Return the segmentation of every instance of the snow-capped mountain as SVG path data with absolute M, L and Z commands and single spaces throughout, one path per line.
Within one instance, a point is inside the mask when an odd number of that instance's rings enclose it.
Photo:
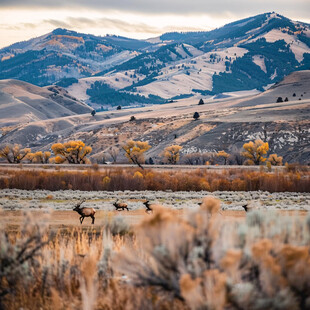
M 254 89 L 263 90 L 266 86 L 279 81 L 293 71 L 310 69 L 310 24 L 293 21 L 274 12 L 259 15 L 231 23 L 217 29 L 207 32 L 165 33 L 160 37 L 144 41 L 112 36 L 100 37 L 78 33 L 63 29 L 57 29 L 46 35 L 24 42 L 14 44 L 0 51 L 0 79 L 12 78 L 19 79 L 42 86 L 54 83 L 64 87 L 74 96 L 97 107 L 102 106 L 128 105 L 133 104 L 158 103 L 194 95 L 211 96 L 219 93 Z

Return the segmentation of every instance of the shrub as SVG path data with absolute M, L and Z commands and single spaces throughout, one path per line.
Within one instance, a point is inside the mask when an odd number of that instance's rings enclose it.
M 283 218 L 277 214 L 265 214 L 261 212 L 251 212 L 247 215 L 246 222 L 241 225 L 221 220 L 219 213 L 220 202 L 212 197 L 204 198 L 200 209 L 186 213 L 180 218 L 174 212 L 165 208 L 156 208 L 153 215 L 147 218 L 141 223 L 136 232 L 137 246 L 124 248 L 113 260 L 113 264 L 119 272 L 126 275 L 130 278 L 133 285 L 153 288 L 159 291 L 161 296 L 167 295 L 185 302 L 185 305 L 192 309 L 278 309 L 281 303 L 281 309 L 305 309 L 310 291 L 309 279 L 310 275 L 310 248 L 307 242 L 310 236 L 310 231 L 306 220 L 301 221 L 297 218 Z M 300 231 L 304 232 L 301 236 Z
M 269 161 L 271 165 L 276 166 L 280 166 L 284 165 L 282 163 L 283 157 L 279 156 L 276 154 L 271 154 L 268 159 L 268 163 Z
M 272 172 L 244 170 L 240 171 L 236 169 L 221 171 L 212 171 L 204 169 L 191 171 L 184 171 L 180 172 L 176 171 L 139 170 L 144 179 L 138 179 L 133 177 L 137 170 L 134 168 L 129 168 L 123 169 L 111 167 L 107 168 L 103 171 L 95 171 L 91 169 L 81 172 L 72 171 L 63 169 L 52 171 L 10 170 L 8 171 L 4 169 L 0 171 L 5 177 L 0 178 L 0 189 L 9 188 L 13 188 L 31 190 L 37 189 L 56 190 L 67 189 L 91 191 L 104 190 L 114 191 L 119 190 L 165 190 L 169 189 L 173 191 L 194 191 L 209 190 L 248 191 L 259 190 L 273 192 L 281 192 L 285 191 L 296 192 L 309 192 L 310 188 L 310 173 L 308 168 L 297 165 L 287 165 L 286 171 L 277 169 Z

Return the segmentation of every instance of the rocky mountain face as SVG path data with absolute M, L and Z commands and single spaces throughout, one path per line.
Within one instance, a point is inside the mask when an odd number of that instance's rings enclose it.
M 58 28 L 49 34 L 24 42 L 17 43 L 0 50 L 0 79 L 15 78 L 42 86 L 54 83 L 64 87 L 74 96 L 92 105 L 98 110 L 120 105 L 141 105 L 151 103 L 159 103 L 195 96 L 206 98 L 225 92 L 232 92 L 255 89 L 262 90 L 269 85 L 278 82 L 293 71 L 310 69 L 310 25 L 294 21 L 273 12 L 259 15 L 234 22 L 217 29 L 207 32 L 167 33 L 159 37 L 144 41 L 112 36 L 98 37 Z

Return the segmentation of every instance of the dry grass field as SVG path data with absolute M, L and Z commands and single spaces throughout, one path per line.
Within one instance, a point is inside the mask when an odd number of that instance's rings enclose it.
M 67 210 L 1 211 L 0 224 L 0 309 L 7 309 L 204 309 L 308 309 L 310 304 L 310 256 L 309 252 L 310 230 L 310 217 L 307 211 L 243 211 L 221 210 L 220 200 L 209 196 L 204 198 L 201 207 L 177 210 L 153 204 L 153 213 L 147 215 L 143 209 L 122 212 L 97 210 L 95 226 L 87 217 L 80 226 L 78 213 Z
M 122 169 L 117 167 L 100 170 L 90 168 L 84 171 L 54 171 L 19 169 L 0 170 L 0 310 L 35 309 L 81 309 L 85 310 L 114 309 L 194 310 L 285 309 L 310 309 L 310 216 L 309 171 L 305 169 L 257 170 L 201 170 L 175 171 L 139 170 L 135 168 Z M 74 206 L 83 201 L 82 207 L 95 209 L 95 225 L 88 216 L 81 225 L 79 221 L 79 214 L 73 211 Z M 127 203 L 130 211 L 116 211 L 113 204 L 116 200 Z M 150 200 L 152 212 L 146 213 L 144 204 L 145 200 Z M 241 207 L 246 204 L 250 207 L 247 213 Z

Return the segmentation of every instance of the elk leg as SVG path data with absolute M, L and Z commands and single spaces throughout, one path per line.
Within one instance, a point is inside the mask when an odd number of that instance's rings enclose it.
M 92 224 L 94 224 L 95 220 L 95 217 L 93 216 L 91 216 L 92 220 Z
M 80 219 L 82 225 L 84 218 L 82 215 Z
M 128 206 L 127 209 L 126 207 L 127 211 L 129 211 Z

